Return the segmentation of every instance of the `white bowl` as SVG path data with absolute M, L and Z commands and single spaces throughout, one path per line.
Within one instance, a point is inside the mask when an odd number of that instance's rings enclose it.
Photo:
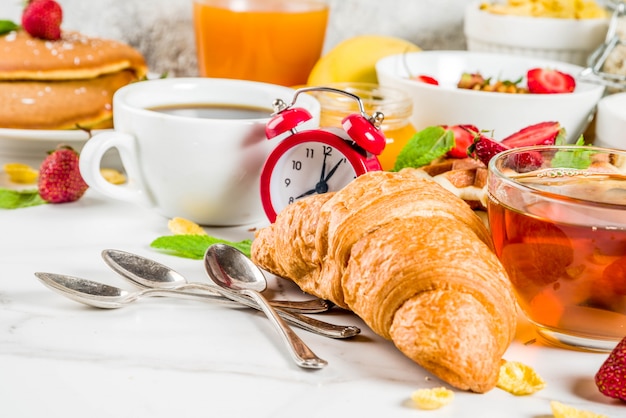
M 553 94 L 509 94 L 460 89 L 456 87 L 463 72 L 479 72 L 487 79 L 516 80 L 526 75 L 527 70 L 538 67 L 556 69 L 575 76 L 584 68 L 572 64 L 536 58 L 492 53 L 483 53 L 464 51 L 423 51 L 385 57 L 377 62 L 376 67 L 379 84 L 403 90 L 412 97 L 414 106 L 411 121 L 416 129 L 442 124 L 473 124 L 482 130 L 493 131 L 493 137 L 499 140 L 529 125 L 546 121 L 558 121 L 567 131 L 567 142 L 574 142 L 587 126 L 597 104 L 604 92 L 604 86 L 578 81 L 573 93 Z M 410 76 L 428 74 L 440 81 L 438 86 L 411 80 Z
M 600 45 L 604 42 L 609 24 L 609 18 L 586 19 L 568 19 L 532 17 L 494 14 L 479 8 L 480 2 L 470 4 L 466 7 L 464 21 L 464 30 L 468 51 L 495 52 L 551 59 L 586 66 L 589 55 Z
M 594 145 L 602 147 L 626 150 L 626 92 L 609 95 L 600 100 L 597 110 L 596 119 Z

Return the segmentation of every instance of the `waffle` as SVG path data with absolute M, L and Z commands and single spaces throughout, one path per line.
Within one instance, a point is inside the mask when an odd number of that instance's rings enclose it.
M 415 169 L 404 169 L 411 170 L 412 174 L 418 177 L 430 178 L 466 202 L 472 209 L 482 211 L 486 210 L 487 194 L 486 190 L 487 176 L 487 169 L 483 163 L 475 159 L 471 158 L 458 159 L 454 158 L 442 158 L 432 162 L 428 165 Z

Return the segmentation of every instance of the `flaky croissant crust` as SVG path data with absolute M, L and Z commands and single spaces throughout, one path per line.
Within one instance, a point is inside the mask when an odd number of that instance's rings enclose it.
M 400 173 L 372 172 L 359 177 L 339 192 L 312 196 L 292 204 L 280 213 L 274 224 L 258 231 L 252 245 L 252 259 L 267 271 L 292 280 L 304 291 L 328 299 L 358 315 L 378 334 L 390 340 L 407 356 L 437 376 L 458 388 L 484 393 L 495 386 L 501 358 L 514 337 L 516 316 L 514 295 L 505 271 L 494 254 L 488 230 L 467 204 L 434 182 L 412 174 L 409 169 Z

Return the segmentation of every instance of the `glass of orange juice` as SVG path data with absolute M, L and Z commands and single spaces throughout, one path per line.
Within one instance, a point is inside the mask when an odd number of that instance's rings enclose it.
M 193 0 L 193 14 L 199 70 L 200 76 L 219 78 L 231 78 L 258 81 L 287 86 L 305 85 L 309 74 L 321 54 L 324 43 L 329 12 L 329 5 L 324 0 Z
M 518 297 L 519 304 L 529 320 L 536 325 L 539 335 L 555 344 L 595 351 L 611 351 L 626 333 L 626 151 L 584 146 L 537 146 L 509 150 L 495 156 L 489 163 L 488 186 L 488 208 L 489 222 L 496 252 L 507 271 Z
M 380 127 L 386 139 L 386 144 L 384 150 L 378 158 L 383 169 L 389 171 L 393 169 L 399 153 L 416 131 L 410 121 L 413 107 L 412 99 L 403 91 L 388 87 L 383 87 L 373 83 L 342 82 L 325 85 L 357 95 L 361 100 L 367 114 L 371 115 L 377 111 L 383 113 L 384 119 Z M 341 94 L 327 91 L 320 91 L 313 94 L 321 104 L 320 126 L 331 127 L 341 127 L 341 122 L 347 115 L 359 112 L 358 103 L 351 98 Z

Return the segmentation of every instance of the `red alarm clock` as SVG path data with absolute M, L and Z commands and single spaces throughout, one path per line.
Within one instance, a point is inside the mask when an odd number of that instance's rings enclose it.
M 269 220 L 274 222 L 278 213 L 291 203 L 310 195 L 340 190 L 358 176 L 370 171 L 376 171 L 382 169 L 377 157 L 383 151 L 386 141 L 380 127 L 385 115 L 376 111 L 371 117 L 366 114 L 362 101 L 357 95 L 338 89 L 327 87 L 307 87 L 296 90 L 290 106 L 280 99 L 275 100 L 273 116 L 266 126 L 266 135 L 269 140 L 284 138 L 269 155 L 262 169 L 260 180 L 262 205 Z M 306 109 L 294 106 L 299 94 L 310 91 L 328 91 L 349 96 L 357 101 L 360 113 L 350 114 L 343 119 L 342 128 L 328 127 L 298 131 L 296 128 L 313 117 Z

